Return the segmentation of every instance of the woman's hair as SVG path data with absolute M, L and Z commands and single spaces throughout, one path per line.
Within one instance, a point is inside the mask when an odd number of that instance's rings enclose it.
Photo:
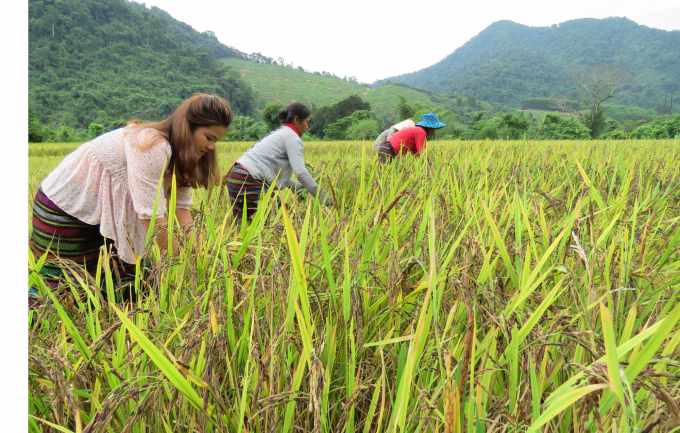
M 141 145 L 148 145 L 155 144 L 160 139 L 166 139 L 171 147 L 171 157 L 165 175 L 171 177 L 174 170 L 178 186 L 185 186 L 190 185 L 194 187 L 200 186 L 207 187 L 219 177 L 219 173 L 216 152 L 208 151 L 201 159 L 196 149 L 193 138 L 193 133 L 198 127 L 219 125 L 227 128 L 233 121 L 233 113 L 227 101 L 219 97 L 206 94 L 195 94 L 180 105 L 171 116 L 161 122 L 129 125 L 133 128 L 154 128 L 163 136 L 156 139 L 151 143 L 145 143 Z
M 277 116 L 282 123 L 293 123 L 296 116 L 301 120 L 305 119 L 311 115 L 311 111 L 310 108 L 303 104 L 299 103 L 292 103 L 286 107 L 279 110 Z

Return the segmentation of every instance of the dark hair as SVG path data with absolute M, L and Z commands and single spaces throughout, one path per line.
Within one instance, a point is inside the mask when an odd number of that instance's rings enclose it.
M 171 116 L 162 121 L 154 123 L 133 125 L 134 128 L 152 128 L 158 130 L 171 146 L 171 157 L 167 167 L 166 176 L 171 176 L 174 170 L 179 185 L 202 186 L 206 187 L 220 177 L 215 151 L 209 151 L 200 159 L 193 140 L 193 133 L 198 127 L 220 125 L 228 128 L 233 120 L 233 113 L 227 101 L 219 97 L 206 94 L 195 94 L 180 105 Z
M 311 115 L 311 111 L 310 108 L 303 104 L 299 103 L 292 103 L 286 107 L 279 110 L 277 116 L 282 123 L 292 123 L 297 116 L 301 120 L 305 119 Z

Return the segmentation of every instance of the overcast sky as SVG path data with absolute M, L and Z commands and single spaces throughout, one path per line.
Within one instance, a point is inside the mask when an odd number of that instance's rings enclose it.
M 639 24 L 666 30 L 680 30 L 680 0 L 575 0 L 551 2 L 544 0 L 442 2 L 347 0 L 335 2 L 266 0 L 253 1 L 185 0 L 145 0 L 147 6 L 157 6 L 199 31 L 212 30 L 220 41 L 247 53 L 258 52 L 275 59 L 279 57 L 311 71 L 328 71 L 340 76 L 356 76 L 362 83 L 422 69 L 439 61 L 496 21 L 509 20 L 530 26 L 547 26 L 579 18 L 627 17 Z
M 332 2 L 267 0 L 249 1 L 189 0 L 145 0 L 147 7 L 155 5 L 199 31 L 212 30 L 221 42 L 247 53 L 258 52 L 275 59 L 279 57 L 311 71 L 328 71 L 340 76 L 356 76 L 362 83 L 415 71 L 434 64 L 476 35 L 495 21 L 508 20 L 531 26 L 547 26 L 578 18 L 626 17 L 642 25 L 667 30 L 680 30 L 680 0 L 585 0 L 551 1 L 541 0 L 493 1 L 391 1 L 347 0 Z

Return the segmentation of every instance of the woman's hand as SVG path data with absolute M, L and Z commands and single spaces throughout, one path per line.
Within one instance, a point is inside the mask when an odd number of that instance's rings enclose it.
M 192 216 L 190 210 L 186 209 L 176 208 L 175 214 L 181 226 L 185 233 L 185 238 L 187 241 L 190 240 L 193 233 L 194 225 L 194 221 Z M 198 235 L 193 239 L 194 246 L 197 246 L 198 242 Z
M 167 251 L 168 233 L 167 229 L 168 223 L 167 219 L 163 217 L 164 218 L 156 218 L 154 226 L 154 238 L 156 243 L 161 251 L 162 252 Z M 150 225 L 150 219 L 140 219 L 147 233 L 149 229 Z M 173 255 L 177 253 L 178 247 L 177 243 L 173 238 L 172 243 L 172 247 Z
M 330 208 L 334 206 L 334 204 L 329 196 L 326 196 L 322 203 L 325 207 Z
M 306 189 L 302 188 L 295 191 L 295 193 L 296 197 L 299 202 L 304 202 L 306 197 L 307 197 L 308 193 Z
M 154 227 L 154 237 L 157 244 L 162 252 L 167 251 L 168 233 L 168 220 L 164 218 L 157 218 Z M 191 237 L 193 230 L 193 218 L 190 211 L 187 209 L 176 208 L 175 214 L 184 232 L 184 236 L 187 240 Z M 174 238 L 172 241 L 172 246 L 173 254 L 177 254 L 179 246 L 178 242 Z M 141 219 L 143 225 L 146 231 L 148 232 L 150 225 L 150 219 Z
M 176 208 L 175 214 L 181 226 L 185 233 L 185 237 L 188 239 L 190 238 L 193 231 L 194 226 L 194 222 L 190 210 L 186 209 Z

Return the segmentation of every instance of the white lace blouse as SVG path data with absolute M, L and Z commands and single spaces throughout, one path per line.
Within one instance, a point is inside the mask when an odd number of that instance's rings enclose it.
M 170 159 L 171 147 L 165 139 L 158 140 L 160 133 L 150 128 L 132 131 L 130 127 L 125 127 L 104 134 L 80 146 L 64 158 L 60 163 L 43 181 L 41 185 L 43 193 L 65 212 L 85 223 L 100 226 L 100 234 L 113 241 L 122 261 L 133 264 L 136 256 L 144 252 L 146 235 L 141 219 L 150 219 L 153 211 L 158 185 Z M 192 204 L 190 187 L 178 187 L 176 195 L 178 208 L 189 209 Z M 166 209 L 165 185 L 161 189 L 156 212 L 157 219 L 163 217 Z

